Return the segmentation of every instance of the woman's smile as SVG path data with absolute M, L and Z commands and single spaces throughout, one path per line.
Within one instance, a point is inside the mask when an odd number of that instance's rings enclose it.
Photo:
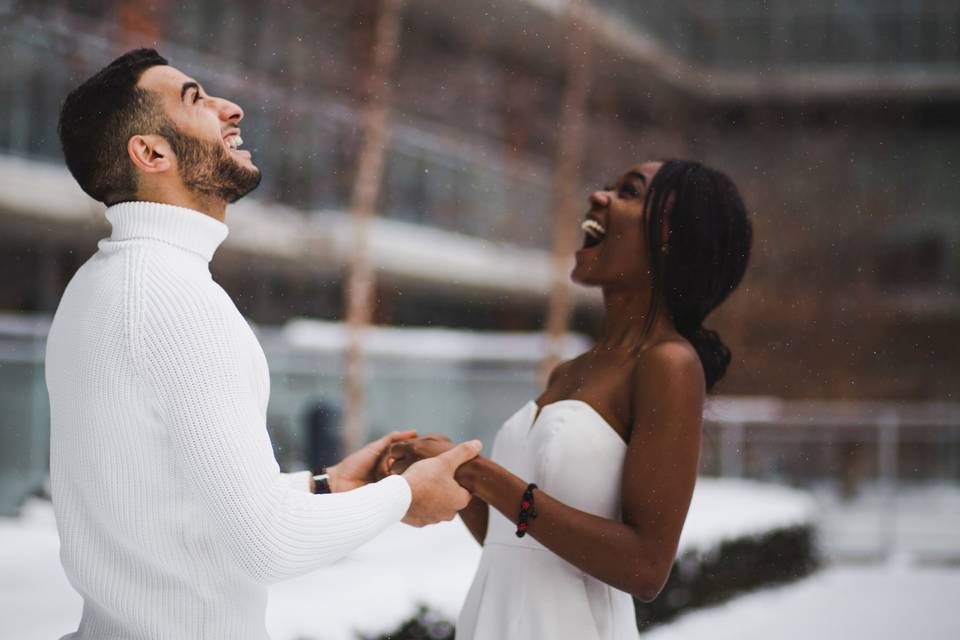
M 604 240 L 606 233 L 605 227 L 598 221 L 588 216 L 581 225 L 581 229 L 585 232 L 584 242 L 582 248 L 589 249 L 598 245 Z

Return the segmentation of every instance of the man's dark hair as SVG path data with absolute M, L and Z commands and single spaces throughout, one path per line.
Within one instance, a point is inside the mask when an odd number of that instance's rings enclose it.
M 167 65 L 168 61 L 152 49 L 136 49 L 126 53 L 109 64 L 68 94 L 61 108 L 58 131 L 67 167 L 84 191 L 95 199 L 109 205 L 134 198 L 137 190 L 137 177 L 126 150 L 128 140 L 135 134 L 157 134 L 165 119 L 159 96 L 136 86 L 145 69 L 155 66 Z

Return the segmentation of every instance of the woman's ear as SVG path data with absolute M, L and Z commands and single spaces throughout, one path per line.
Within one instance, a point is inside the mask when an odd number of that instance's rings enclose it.
M 173 157 L 172 150 L 164 137 L 157 135 L 134 135 L 128 141 L 127 149 L 130 159 L 138 169 L 146 173 L 161 173 L 169 170 L 173 165 Z

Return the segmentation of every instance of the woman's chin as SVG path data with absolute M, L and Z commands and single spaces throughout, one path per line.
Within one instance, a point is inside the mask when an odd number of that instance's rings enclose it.
M 571 272 L 570 277 L 571 281 L 582 286 L 598 286 L 602 283 L 597 282 L 595 278 L 591 277 L 590 269 L 584 266 L 578 261 Z

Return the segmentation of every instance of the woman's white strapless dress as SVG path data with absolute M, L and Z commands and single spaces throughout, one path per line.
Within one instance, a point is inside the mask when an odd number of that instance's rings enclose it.
M 456 640 L 618 640 L 639 638 L 632 597 L 588 575 L 545 548 L 531 536 L 516 538 L 516 523 L 490 507 L 486 537 L 479 567 L 457 622 Z M 579 400 L 562 400 L 540 408 L 532 400 L 504 423 L 495 439 L 490 459 L 568 505 L 608 519 L 620 519 L 621 475 L 627 446 L 614 429 L 588 404 Z

